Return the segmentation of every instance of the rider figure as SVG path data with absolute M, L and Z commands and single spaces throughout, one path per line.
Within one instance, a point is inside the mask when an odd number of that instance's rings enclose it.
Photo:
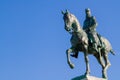
M 103 44 L 102 43 L 100 33 L 99 35 L 96 31 L 97 24 L 96 20 L 94 16 L 91 16 L 91 12 L 89 8 L 87 8 L 86 10 L 85 8 L 86 18 L 83 25 L 83 30 L 87 33 L 89 40 L 89 46 L 90 46 L 94 49 L 95 49 L 96 52 L 98 52 L 98 46 L 99 46 L 100 48 Z M 70 56 L 77 58 L 78 56 L 78 52 L 79 51 L 75 50 L 76 52 Z M 96 38 L 97 36 L 100 42 L 99 41 L 99 45 L 98 45 L 97 44 L 96 39 L 95 41 Z
M 97 44 L 95 38 L 97 34 L 96 29 L 97 24 L 96 20 L 94 16 L 91 16 L 91 12 L 89 8 L 87 8 L 86 10 L 85 8 L 86 18 L 84 22 L 83 27 L 83 28 L 88 35 L 90 46 L 96 50 L 97 51 L 98 51 L 97 46 Z

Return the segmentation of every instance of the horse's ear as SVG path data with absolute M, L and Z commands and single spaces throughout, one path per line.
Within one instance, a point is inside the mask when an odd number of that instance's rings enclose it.
M 66 8 L 66 13 L 70 13 L 69 12 Z
M 64 11 L 62 11 L 61 12 L 64 16 Z

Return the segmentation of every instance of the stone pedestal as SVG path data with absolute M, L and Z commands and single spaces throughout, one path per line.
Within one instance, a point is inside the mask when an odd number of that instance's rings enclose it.
M 94 77 L 95 76 L 89 76 L 81 75 L 83 76 L 79 76 L 72 79 L 70 80 L 106 80 L 108 79 Z

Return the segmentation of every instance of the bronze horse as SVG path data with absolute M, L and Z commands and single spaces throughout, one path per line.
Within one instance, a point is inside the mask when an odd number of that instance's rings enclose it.
M 98 47 L 98 51 L 96 51 L 92 48 L 89 46 L 88 39 L 89 41 L 87 34 L 82 28 L 80 25 L 80 24 L 76 17 L 72 14 L 66 10 L 66 12 L 64 12 L 62 11 L 64 22 L 65 26 L 65 30 L 69 32 L 72 36 L 70 42 L 71 40 L 71 46 L 72 44 L 71 48 L 67 49 L 66 51 L 67 57 L 67 61 L 70 67 L 73 68 L 74 68 L 74 64 L 72 63 L 70 59 L 70 55 L 71 53 L 76 54 L 79 52 L 79 51 L 84 53 L 84 57 L 86 64 L 86 70 L 85 75 L 89 75 L 90 74 L 90 70 L 89 63 L 88 54 L 91 54 L 96 57 L 97 60 L 102 67 L 102 76 L 103 78 L 107 78 L 107 70 L 110 65 L 111 65 L 108 58 L 108 53 L 111 52 L 114 56 L 114 53 L 112 49 L 112 47 L 110 43 L 106 38 L 102 37 L 101 36 L 101 40 L 104 45 L 104 47 Z

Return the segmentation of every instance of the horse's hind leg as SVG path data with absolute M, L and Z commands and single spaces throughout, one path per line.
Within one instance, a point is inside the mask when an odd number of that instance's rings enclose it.
M 102 56 L 99 56 L 99 53 L 97 53 L 94 55 L 98 62 L 102 67 L 103 70 L 105 66 L 105 65 L 102 59 Z
M 67 57 L 67 61 L 71 69 L 72 68 L 73 69 L 74 68 L 74 64 L 71 62 L 70 57 L 70 53 L 72 53 L 74 51 L 73 48 L 69 48 L 71 49 L 67 49 L 66 52 Z
M 85 45 L 84 48 L 84 55 L 86 66 L 86 71 L 85 75 L 89 75 L 90 73 L 90 72 L 89 60 L 88 56 L 87 45 Z
M 106 51 L 104 55 L 103 55 L 105 63 L 105 67 L 103 71 L 103 78 L 107 78 L 107 70 L 111 64 L 110 63 L 108 57 L 108 53 Z
M 101 55 L 101 58 L 100 55 L 97 53 L 94 55 L 98 62 L 102 67 L 102 77 L 103 75 L 103 71 L 105 67 L 105 65 L 102 59 L 103 59 Z

